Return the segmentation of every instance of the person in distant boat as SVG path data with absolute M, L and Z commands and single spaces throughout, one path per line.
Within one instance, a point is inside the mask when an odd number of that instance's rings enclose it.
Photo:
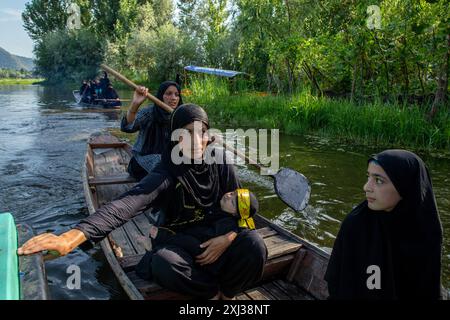
M 105 103 L 107 103 L 108 106 L 121 106 L 122 104 L 118 95 L 116 91 L 113 87 L 111 83 L 110 83 L 104 92 L 103 98 Z
M 87 80 L 83 80 L 82 86 L 81 86 L 79 91 L 81 98 L 81 102 L 88 103 L 90 102 L 91 92 L 90 84 Z
M 102 98 L 103 93 L 102 88 L 100 84 L 100 78 L 98 77 L 96 77 L 94 81 L 95 86 L 94 86 L 96 93 L 98 99 Z
M 430 176 L 427 168 L 423 161 L 414 153 L 403 150 L 386 150 L 369 159 L 367 172 L 368 180 L 363 188 L 367 199 L 355 207 L 343 221 L 335 242 L 325 277 L 328 284 L 330 299 L 441 299 L 441 271 L 442 229 Z
M 88 85 L 87 82 L 87 80 L 83 80 L 82 83 L 82 84 L 79 90 L 80 95 L 83 96 Z
M 106 91 L 108 87 L 111 83 L 106 72 L 104 72 L 104 74 L 103 78 L 100 79 L 99 85 L 103 93 L 104 92 Z M 105 94 L 103 94 L 103 98 L 105 98 Z
M 154 104 L 139 110 L 140 105 L 145 101 L 148 89 L 142 86 L 134 91 L 133 99 L 126 115 L 122 118 L 121 125 L 121 131 L 128 133 L 133 133 L 139 131 L 138 137 L 133 147 L 133 156 L 130 161 L 128 168 L 129 174 L 139 181 L 147 175 L 157 164 L 160 160 L 162 151 L 165 144 L 169 138 L 169 122 L 170 114 L 158 106 Z M 161 83 L 157 92 L 156 97 L 174 109 L 182 104 L 181 88 L 176 82 L 170 81 L 166 81 Z
M 18 255 L 27 255 L 46 250 L 56 251 L 61 255 L 65 255 L 87 240 L 98 242 L 105 238 L 110 232 L 124 224 L 147 208 L 156 206 L 165 209 L 166 218 L 162 226 L 179 233 L 192 234 L 192 230 L 200 226 L 211 226 L 223 215 L 217 215 L 220 199 L 229 192 L 242 187 L 232 165 L 225 162 L 204 161 L 211 150 L 207 147 L 211 140 L 208 134 L 209 122 L 206 112 L 199 106 L 192 104 L 184 104 L 175 109 L 170 118 L 170 134 L 181 128 L 185 134 L 176 141 L 169 141 L 164 149 L 160 163 L 140 183 L 114 200 L 98 209 L 95 213 L 84 219 L 72 229 L 58 236 L 50 233 L 39 235 L 26 242 L 18 251 Z M 153 278 L 159 285 L 173 291 L 203 299 L 229 299 L 251 286 L 261 279 L 267 256 L 267 249 L 263 240 L 257 231 L 239 227 L 237 223 L 234 230 L 201 243 L 205 251 L 197 256 L 193 256 L 178 245 L 160 244 L 158 250 L 153 254 L 151 264 Z M 182 159 L 181 164 L 174 160 L 172 151 L 176 151 Z
M 89 94 L 90 99 L 89 103 L 92 104 L 97 104 L 98 100 L 97 90 L 97 86 L 95 80 L 91 80 L 90 83 L 90 96 Z

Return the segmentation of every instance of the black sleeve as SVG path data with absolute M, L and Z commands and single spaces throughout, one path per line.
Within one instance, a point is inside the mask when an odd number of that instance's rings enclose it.
M 328 299 L 333 300 L 338 298 L 338 289 L 340 281 L 339 280 L 341 273 L 342 256 L 343 246 L 343 236 L 342 225 L 335 240 L 333 247 L 327 267 L 326 274 L 325 272 L 324 278 L 327 283 L 329 296 Z
M 428 244 L 418 243 L 414 248 L 412 263 L 416 265 L 411 267 L 410 264 L 407 264 L 407 271 L 413 275 L 409 278 L 415 280 L 409 293 L 412 299 L 431 300 L 439 300 L 443 298 L 441 283 L 442 241 L 436 240 L 426 243 Z
M 153 121 L 153 108 L 146 107 L 146 108 L 141 109 L 137 112 L 135 120 L 131 123 L 128 123 L 126 113 L 123 116 L 121 122 L 121 131 L 128 133 L 133 133 L 140 130 L 145 127 L 145 125 Z
M 142 211 L 147 209 L 152 206 L 164 191 L 170 188 L 173 184 L 173 178 L 159 165 L 137 185 L 114 200 L 98 209 L 96 212 L 80 222 L 74 228 L 83 232 L 88 240 L 95 242 L 99 242 L 112 231 L 122 225 Z
M 353 298 L 353 294 L 355 286 L 352 266 L 357 262 L 355 255 L 357 251 L 354 246 L 359 242 L 357 237 L 354 235 L 354 231 L 359 234 L 360 226 L 360 222 L 355 229 L 355 219 L 352 211 L 351 213 L 346 216 L 342 222 L 334 243 L 324 278 L 327 283 L 329 296 L 328 300 L 336 300 L 349 299 Z M 357 206 L 354 211 L 359 209 Z

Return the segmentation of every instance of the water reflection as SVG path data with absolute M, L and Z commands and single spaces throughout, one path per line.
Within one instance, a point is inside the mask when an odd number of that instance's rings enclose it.
M 86 148 L 86 141 L 90 134 L 108 126 L 117 126 L 119 111 L 115 113 L 89 110 L 84 110 L 74 103 L 70 90 L 36 86 L 0 86 L 0 117 L 7 120 L 0 123 L 0 172 L 1 176 L 0 181 L 0 211 L 9 211 L 13 213 L 17 222 L 27 222 L 39 233 L 50 231 L 59 234 L 67 230 L 87 215 L 83 194 L 80 171 Z M 65 257 L 46 263 L 47 273 L 52 299 L 93 299 L 126 298 L 103 257 L 100 248 L 96 247 L 87 253 L 79 249 Z M 65 284 L 69 275 L 65 272 L 70 264 L 80 265 L 82 275 L 81 290 L 69 290 Z
M 120 112 L 113 110 L 99 110 L 80 107 L 73 100 L 71 89 L 16 85 L 12 86 L 0 86 L 0 141 L 0 211 L 11 211 L 18 222 L 25 221 L 33 225 L 37 232 L 49 231 L 62 233 L 87 215 L 83 194 L 80 171 L 86 148 L 86 141 L 90 134 L 106 127 L 119 127 Z M 280 165 L 292 168 L 303 173 L 311 181 L 312 191 L 309 207 L 303 212 L 295 213 L 275 196 L 272 178 L 260 176 L 253 168 L 238 164 L 238 173 L 244 184 L 256 192 L 260 200 L 262 214 L 295 233 L 327 250 L 331 248 L 342 220 L 353 207 L 365 198 L 361 187 L 365 182 L 368 157 L 382 149 L 333 144 L 326 140 L 313 137 L 296 137 L 280 135 Z M 52 298 L 71 299 L 116 299 L 125 297 L 98 247 L 87 252 L 77 249 L 69 256 L 46 263 Z M 448 196 L 450 189 L 450 161 L 421 154 L 430 169 L 444 230 L 443 281 L 446 287 L 450 288 L 450 200 Z M 68 290 L 65 282 L 67 278 L 66 269 L 71 264 L 80 265 L 82 272 L 82 290 Z M 131 91 L 122 91 L 119 96 L 130 99 Z

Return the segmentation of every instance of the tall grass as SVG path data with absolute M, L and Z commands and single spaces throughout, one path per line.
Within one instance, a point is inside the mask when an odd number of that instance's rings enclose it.
M 0 85 L 12 85 L 19 84 L 24 85 L 35 84 L 44 80 L 45 79 L 35 78 L 4 78 L 0 79 Z
M 236 94 L 231 94 L 229 84 L 225 80 L 207 78 L 202 80 L 193 80 L 189 85 L 189 96 L 185 97 L 185 101 L 191 102 L 204 106 L 207 110 L 214 125 L 219 125 L 267 128 L 278 128 L 281 132 L 298 135 L 305 134 L 315 134 L 334 138 L 351 143 L 392 147 L 412 148 L 418 150 L 450 150 L 450 114 L 448 110 L 440 110 L 431 122 L 427 117 L 428 108 L 413 105 L 409 106 L 395 104 L 385 104 L 378 102 L 356 105 L 344 100 L 334 100 L 326 98 L 318 98 L 306 92 L 300 92 L 290 96 L 276 96 L 255 92 L 243 92 Z

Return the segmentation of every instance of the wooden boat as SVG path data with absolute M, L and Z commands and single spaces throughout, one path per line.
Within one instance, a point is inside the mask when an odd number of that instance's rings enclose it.
M 326 299 L 328 295 L 327 286 L 323 278 L 329 259 L 329 254 L 305 240 L 278 226 L 258 214 L 255 218 L 257 230 L 263 238 L 268 249 L 268 260 L 265 266 L 263 278 L 257 285 L 242 292 L 235 298 L 241 300 L 307 300 Z M 151 246 L 148 236 L 150 226 L 153 220 L 151 213 L 147 211 L 140 214 L 133 219 L 114 231 L 100 243 L 108 261 L 120 284 L 131 299 L 163 300 L 168 299 L 187 299 L 191 298 L 162 288 L 155 283 L 146 281 L 138 277 L 134 270 L 136 265 L 144 254 Z M 94 213 L 97 208 L 127 190 L 133 185 L 134 181 L 128 174 L 126 169 L 131 157 L 131 146 L 110 135 L 102 134 L 95 134 L 89 138 L 83 173 L 83 182 L 86 201 L 90 214 Z
M 42 254 L 37 254 L 29 256 L 17 256 L 17 248 L 21 246 L 27 241 L 34 236 L 33 228 L 26 224 L 15 224 L 13 216 L 9 213 L 0 213 L 0 300 L 45 300 L 49 299 L 49 290 L 44 265 Z
M 113 103 L 111 102 L 105 101 L 107 102 L 102 101 L 98 101 L 98 103 L 97 104 L 93 104 L 82 102 L 82 97 L 79 90 L 73 90 L 72 92 L 74 97 L 77 104 L 87 107 L 92 108 L 99 108 L 120 109 L 121 107 L 121 105 L 113 105 Z

